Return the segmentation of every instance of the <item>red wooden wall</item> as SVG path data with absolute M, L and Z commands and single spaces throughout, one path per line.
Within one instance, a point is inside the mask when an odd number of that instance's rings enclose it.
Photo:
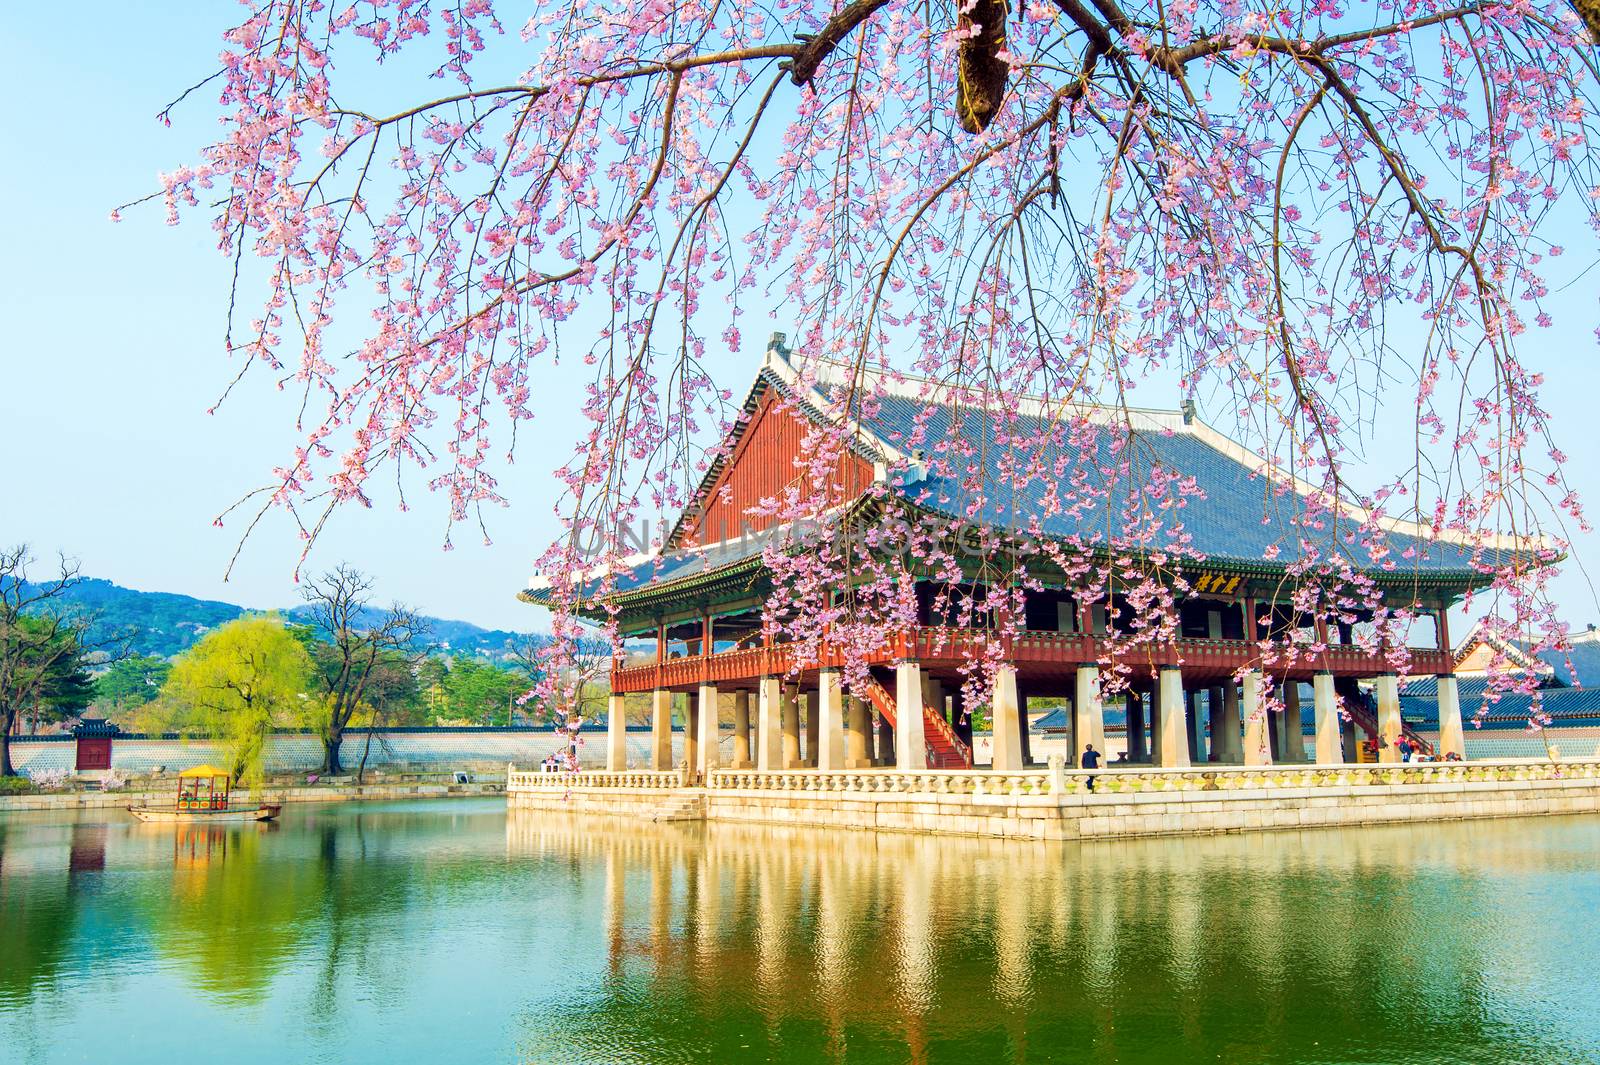
M 741 526 L 754 533 L 773 525 L 772 517 L 745 513 L 763 498 L 774 496 L 805 472 L 794 464 L 811 423 L 782 405 L 770 391 L 761 400 L 712 489 L 703 499 L 703 513 L 684 522 L 681 544 L 686 547 L 738 537 Z M 857 455 L 846 453 L 836 463 L 830 487 L 830 505 L 856 498 L 871 482 L 872 466 Z

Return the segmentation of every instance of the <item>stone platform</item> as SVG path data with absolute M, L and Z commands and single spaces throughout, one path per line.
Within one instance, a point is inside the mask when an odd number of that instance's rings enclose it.
M 513 809 L 556 810 L 617 816 L 639 821 L 702 819 L 721 822 L 780 824 L 1042 840 L 1117 838 L 1497 817 L 1600 812 L 1600 759 L 1565 762 L 1526 759 L 1488 762 L 1332 766 L 1198 767 L 1186 770 L 1108 769 L 1093 773 L 1056 768 L 1018 772 L 865 770 L 836 773 L 716 771 L 697 783 L 676 772 L 582 772 L 571 775 L 509 771 L 508 802 Z

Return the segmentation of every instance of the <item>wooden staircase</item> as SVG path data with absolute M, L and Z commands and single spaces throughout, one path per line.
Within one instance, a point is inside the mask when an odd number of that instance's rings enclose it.
M 945 769 L 967 769 L 972 767 L 972 751 L 957 735 L 942 715 L 924 704 L 924 733 L 927 750 L 928 768 Z M 897 720 L 896 696 L 874 675 L 869 678 L 866 696 L 869 703 L 894 727 Z
M 1364 700 L 1346 698 L 1344 703 L 1353 721 L 1370 736 L 1381 737 L 1375 709 L 1366 705 Z M 1431 759 L 1437 757 L 1434 746 L 1402 721 L 1400 733 L 1409 740 L 1415 751 L 1421 752 Z

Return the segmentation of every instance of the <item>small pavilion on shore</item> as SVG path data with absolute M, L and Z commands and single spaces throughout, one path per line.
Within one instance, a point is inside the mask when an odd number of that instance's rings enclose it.
M 825 364 L 809 378 L 790 361 L 780 333 L 774 337 L 729 438 L 660 550 L 573 591 L 578 612 L 599 622 L 613 615 L 625 640 L 648 641 L 649 650 L 614 662 L 606 764 L 611 771 L 627 768 L 624 700 L 643 693 L 651 706 L 650 769 L 676 769 L 671 733 L 673 696 L 686 696 L 684 760 L 695 775 L 720 768 L 828 772 L 887 766 L 905 770 L 972 767 L 972 727 L 962 696 L 963 669 L 986 634 L 963 628 L 940 609 L 933 576 L 918 580 L 919 624 L 893 633 L 869 665 L 867 690 L 845 693 L 841 660 L 825 644 L 802 659 L 794 646 L 762 636 L 762 609 L 773 585 L 762 554 L 774 522 L 751 509 L 794 482 L 802 442 L 815 421 L 836 417 L 829 399 L 847 371 Z M 1132 434 L 1152 462 L 1191 478 L 1201 491 L 1186 502 L 1184 522 L 1198 559 L 1176 604 L 1178 637 L 1139 650 L 1138 669 L 1116 703 L 1126 726 L 1125 759 L 1155 766 L 1356 761 L 1359 742 L 1375 739 L 1381 761 L 1398 761 L 1398 737 L 1439 758 L 1465 756 L 1447 614 L 1454 602 L 1490 581 L 1481 548 L 1437 538 L 1419 526 L 1382 518 L 1391 566 L 1363 561 L 1357 520 L 1329 535 L 1358 545 L 1347 557 L 1381 593 L 1383 609 L 1413 612 L 1409 676 L 1429 678 L 1437 708 L 1436 744 L 1409 730 L 1401 715 L 1400 683 L 1388 656 L 1355 638 L 1356 623 L 1312 617 L 1291 605 L 1293 548 L 1274 561 L 1272 545 L 1294 543 L 1301 530 L 1264 519 L 1273 501 L 1303 490 L 1290 478 L 1202 421 L 1189 409 L 1105 413 L 1101 432 Z M 985 709 L 992 721 L 992 768 L 1008 772 L 1033 764 L 1026 718 L 1030 700 L 1063 708 L 1075 757 L 1089 744 L 1106 751 L 1100 675 L 1132 606 L 1114 595 L 1097 602 L 1067 578 L 1045 573 L 1025 592 L 1025 629 L 1009 634 Z M 842 507 L 890 495 L 909 509 L 969 520 L 960 482 L 919 468 L 918 455 L 905 444 L 919 426 L 974 443 L 969 454 L 987 455 L 985 415 L 928 381 L 882 380 L 833 476 Z M 1030 528 L 1034 535 L 1093 546 L 1094 528 L 1058 514 Z M 1316 650 L 1263 670 L 1261 643 L 1297 638 Z M 1042 400 L 1024 400 L 1007 418 L 1044 422 L 1060 415 Z M 534 578 L 520 598 L 545 606 L 562 602 L 546 579 Z M 1302 684 L 1310 696 L 1315 741 L 1301 739 Z M 1003 527 L 1018 519 L 981 507 L 975 520 Z M 732 718 L 731 763 L 725 760 L 719 723 Z M 1261 712 L 1269 694 L 1285 712 Z

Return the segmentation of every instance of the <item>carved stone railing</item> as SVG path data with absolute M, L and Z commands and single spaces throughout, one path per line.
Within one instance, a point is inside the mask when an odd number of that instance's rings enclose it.
M 678 771 L 657 771 L 635 770 L 614 772 L 610 771 L 550 772 L 520 771 L 508 770 L 507 791 L 557 791 L 575 788 L 602 788 L 667 791 L 682 788 L 685 784 L 684 775 Z
M 1436 785 L 1576 779 L 1600 781 L 1600 759 L 1556 762 L 1528 759 L 1497 761 L 1344 765 L 1198 766 L 1187 769 L 1111 768 L 1092 771 L 1056 768 L 1000 773 L 982 770 L 929 770 L 925 771 L 867 770 L 845 772 L 721 770 L 710 773 L 707 785 L 711 790 L 780 792 L 806 794 L 1024 796 L 1089 794 L 1088 779 L 1094 777 L 1096 795 L 1147 794 L 1166 792 L 1229 792 L 1408 785 Z

